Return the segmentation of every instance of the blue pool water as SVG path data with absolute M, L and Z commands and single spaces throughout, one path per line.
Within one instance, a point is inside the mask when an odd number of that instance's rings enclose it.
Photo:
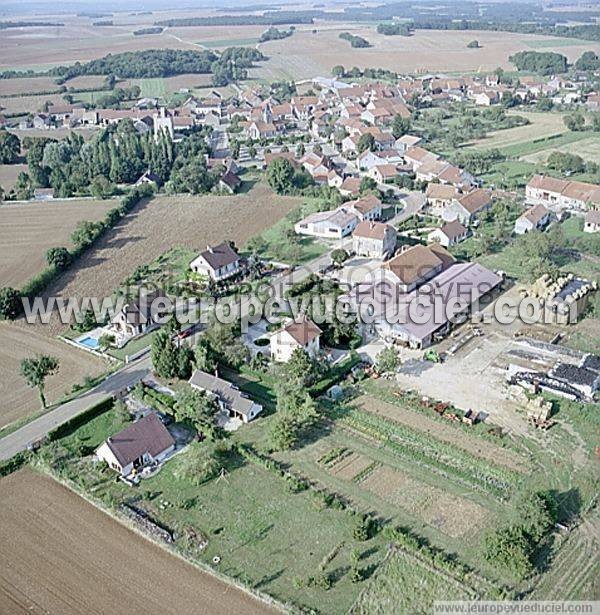
M 91 349 L 96 349 L 99 347 L 99 343 L 97 339 L 90 337 L 86 337 L 77 341 L 79 343 Z

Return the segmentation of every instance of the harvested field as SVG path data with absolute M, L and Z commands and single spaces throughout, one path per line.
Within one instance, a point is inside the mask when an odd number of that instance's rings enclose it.
M 177 196 L 159 196 L 150 201 L 141 204 L 116 227 L 105 235 L 94 249 L 85 254 L 78 262 L 76 267 L 65 272 L 49 290 L 47 294 L 65 297 L 80 297 L 89 296 L 108 297 L 137 266 L 148 263 L 168 249 L 179 246 L 197 250 L 205 249 L 207 244 L 216 244 L 228 238 L 240 246 L 250 237 L 270 226 L 302 201 L 297 198 L 276 196 L 266 185 L 257 184 L 247 193 L 230 197 L 181 195 Z
M 380 415 L 417 430 L 428 433 L 441 441 L 454 445 L 476 456 L 514 471 L 525 472 L 527 468 L 524 460 L 516 454 L 492 443 L 467 434 L 463 431 L 437 421 L 424 415 L 368 395 L 365 395 L 357 400 L 357 405 L 369 412 Z
M 522 157 L 522 160 L 535 163 L 545 162 L 550 154 L 555 151 L 572 154 L 576 154 L 588 162 L 600 163 L 600 139 L 596 136 L 594 137 L 584 138 L 575 142 L 566 144 L 562 144 L 555 147 L 551 145 L 547 149 L 531 154 Z
M 243 613 L 254 614 L 276 612 L 272 608 L 210 575 L 197 569 L 139 536 L 50 478 L 25 469 L 0 480 L 3 522 L 0 531 L 0 555 L 5 564 L 0 575 L 0 611 L 6 613 L 120 613 L 124 612 L 173 613 L 197 613 L 201 604 L 203 611 L 216 614 Z
M 56 338 L 48 337 L 40 327 L 31 326 L 22 321 L 12 323 L 0 321 L 0 428 L 40 409 L 40 403 L 37 390 L 29 388 L 20 374 L 20 363 L 22 359 L 41 354 L 53 356 L 59 359 L 59 370 L 57 374 L 48 378 L 46 382 L 46 396 L 49 403 L 53 403 L 71 390 L 73 384 L 81 384 L 87 376 L 97 376 L 108 370 L 108 363 L 89 352 L 77 349 Z
M 113 200 L 75 199 L 24 203 L 20 204 L 4 203 L 0 208 L 0 279 L 3 285 L 20 287 L 35 275 L 41 272 L 46 265 L 45 253 L 48 248 L 60 246 L 71 247 L 70 234 L 80 220 L 101 220 L 108 210 L 116 206 L 117 202 Z M 0 178 L 0 185 L 7 188 Z
M 269 80 L 280 79 L 305 79 L 320 75 L 330 74 L 331 68 L 340 63 L 347 67 L 357 66 L 361 68 L 384 68 L 400 72 L 459 71 L 488 71 L 500 66 L 506 69 L 515 70 L 507 58 L 515 52 L 528 49 L 528 43 L 549 38 L 532 35 L 514 34 L 502 32 L 417 30 L 411 37 L 377 35 L 374 27 L 366 27 L 355 24 L 330 24 L 316 23 L 317 33 L 312 34 L 312 27 L 299 26 L 291 41 L 286 39 L 258 44 L 258 48 L 271 59 L 251 72 L 256 77 Z M 349 31 L 366 39 L 372 44 L 370 48 L 351 48 L 347 41 L 339 39 L 340 31 Z M 594 43 L 577 42 L 579 44 L 561 50 L 572 62 L 585 50 L 595 49 Z M 481 49 L 467 49 L 467 43 L 476 38 L 481 44 Z
M 388 502 L 403 509 L 444 533 L 454 538 L 473 533 L 482 525 L 488 513 L 484 508 L 470 501 L 419 481 L 415 480 L 403 473 L 388 466 L 382 466 L 377 468 L 360 483 L 361 487 Z
M 82 76 L 75 77 L 69 80 L 64 84 L 67 88 L 80 89 L 100 88 L 104 86 L 106 78 L 105 76 L 97 75 L 84 75 Z M 121 87 L 121 84 L 117 82 L 117 87 Z
M 65 103 L 61 94 L 40 94 L 42 95 L 24 96 L 17 96 L 1 98 L 1 105 L 6 109 L 6 113 L 13 114 L 22 112 L 23 115 L 43 111 L 44 104 L 47 102 L 56 103 Z
M 59 88 L 52 77 L 35 77 L 33 78 L 26 78 L 4 79 L 0 80 L 0 97 L 15 95 L 26 94 L 33 94 L 50 91 L 58 90 Z
M 530 123 L 523 126 L 490 132 L 487 136 L 474 142 L 474 146 L 481 149 L 500 148 L 515 146 L 522 143 L 528 143 L 536 139 L 561 134 L 567 132 L 566 128 L 563 121 L 563 114 L 554 111 L 550 112 L 526 112 L 518 110 L 508 112 L 509 115 L 518 115 L 527 118 Z
M 14 164 L 10 165 L 0 165 L 0 185 L 7 194 L 14 186 L 17 180 L 19 173 L 23 172 L 27 172 L 28 168 L 27 164 Z M 2 229 L 0 229 L 0 237 L 2 233 Z M 0 210 L 0 221 L 1 219 L 1 207 Z

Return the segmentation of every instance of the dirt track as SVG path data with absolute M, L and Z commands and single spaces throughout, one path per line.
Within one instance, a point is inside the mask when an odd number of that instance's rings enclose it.
M 0 558 L 3 563 L 0 575 L 0 612 L 15 615 L 19 613 L 86 614 L 189 614 L 208 613 L 216 615 L 275 613 L 276 611 L 248 595 L 173 556 L 125 527 L 50 478 L 26 469 L 2 479 L 0 485 L 2 523 L 0 527 Z

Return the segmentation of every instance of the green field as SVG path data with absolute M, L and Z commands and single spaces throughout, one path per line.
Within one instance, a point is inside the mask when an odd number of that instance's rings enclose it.
M 568 47 L 573 46 L 588 45 L 589 41 L 572 38 L 567 38 L 553 37 L 546 39 L 533 39 L 523 40 L 523 44 L 532 49 L 543 49 L 547 48 L 551 49 L 557 47 Z
M 138 85 L 141 91 L 140 96 L 142 97 L 161 98 L 166 97 L 167 91 L 164 79 L 165 78 L 160 77 L 156 78 L 141 78 L 132 80 L 132 85 Z
M 550 147 L 521 157 L 525 161 L 535 163 L 545 162 L 548 157 L 552 152 L 556 151 L 578 155 L 587 162 L 591 162 L 600 163 L 600 138 L 597 134 L 585 133 L 567 133 L 560 139 L 553 139 Z M 565 139 L 569 134 L 581 136 L 581 138 L 569 139 Z
M 435 600 L 474 600 L 482 596 L 475 589 L 448 574 L 444 575 L 432 569 L 413 555 L 400 549 L 391 552 L 373 581 L 360 595 L 353 608 L 353 613 L 360 615 L 385 615 L 389 613 L 408 613 L 416 615 L 429 615 L 432 611 Z

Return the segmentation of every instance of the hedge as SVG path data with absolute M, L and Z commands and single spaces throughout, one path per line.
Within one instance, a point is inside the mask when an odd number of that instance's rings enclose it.
M 91 406 L 48 433 L 48 439 L 51 441 L 55 441 L 71 434 L 77 429 L 85 423 L 109 410 L 113 405 L 113 401 L 112 396 Z

